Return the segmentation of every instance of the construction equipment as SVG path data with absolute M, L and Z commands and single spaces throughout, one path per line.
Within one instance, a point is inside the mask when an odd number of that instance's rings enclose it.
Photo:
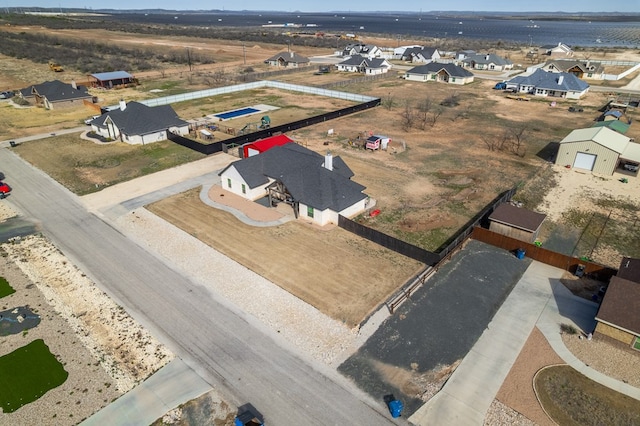
M 49 61 L 49 69 L 55 72 L 63 72 L 64 70 L 62 66 L 53 61 Z

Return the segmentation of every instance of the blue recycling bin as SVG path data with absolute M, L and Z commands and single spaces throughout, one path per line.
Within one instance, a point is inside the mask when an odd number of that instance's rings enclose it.
M 522 248 L 520 248 L 516 250 L 516 257 L 519 259 L 524 259 L 525 255 L 525 250 Z
M 402 401 L 398 400 L 393 400 L 388 403 L 388 407 L 392 417 L 396 418 L 400 417 L 403 409 L 403 405 Z

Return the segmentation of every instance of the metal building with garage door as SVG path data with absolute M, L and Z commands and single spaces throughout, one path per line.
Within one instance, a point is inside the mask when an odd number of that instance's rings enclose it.
M 561 141 L 556 159 L 556 164 L 569 167 L 591 171 L 598 174 L 607 175 L 612 175 L 616 169 L 621 167 L 628 162 L 640 163 L 640 145 L 630 141 L 630 138 L 623 135 L 606 127 L 594 127 L 574 130 Z

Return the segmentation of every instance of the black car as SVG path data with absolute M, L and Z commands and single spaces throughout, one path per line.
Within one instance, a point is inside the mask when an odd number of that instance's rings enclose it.
M 16 94 L 12 91 L 4 91 L 0 93 L 0 99 L 8 99 L 14 96 Z

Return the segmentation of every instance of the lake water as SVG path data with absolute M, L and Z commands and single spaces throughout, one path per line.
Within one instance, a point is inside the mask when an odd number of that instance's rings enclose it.
M 140 22 L 204 26 L 209 27 L 259 27 L 263 25 L 276 25 L 295 24 L 300 26 L 283 27 L 283 31 L 320 31 L 332 33 L 372 33 L 381 34 L 400 39 L 404 36 L 419 36 L 441 38 L 467 38 L 506 41 L 538 46 L 562 43 L 572 46 L 603 46 L 640 47 L 640 20 L 619 22 L 556 20 L 489 19 L 477 17 L 448 17 L 429 14 L 346 13 L 339 14 L 323 13 L 230 12 L 222 11 L 207 13 L 125 13 L 114 15 L 115 19 L 125 19 Z

